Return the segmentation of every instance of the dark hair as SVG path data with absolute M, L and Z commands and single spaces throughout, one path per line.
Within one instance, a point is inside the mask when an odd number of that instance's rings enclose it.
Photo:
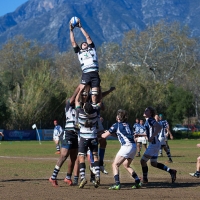
M 86 43 L 88 46 L 88 43 L 86 42 L 82 42 L 80 45 L 80 49 L 83 50 L 82 48 L 82 44 Z
M 156 114 L 156 110 L 152 107 L 150 106 L 146 108 L 149 109 L 151 113 L 151 117 L 153 117 L 154 118 Z
M 127 112 L 124 110 L 120 109 L 117 111 L 117 115 L 121 123 L 122 122 L 127 122 L 128 116 Z
M 85 114 L 92 114 L 93 110 L 93 105 L 92 107 L 91 103 L 87 102 L 83 105 L 85 106 L 83 107 L 85 112 L 87 113 Z

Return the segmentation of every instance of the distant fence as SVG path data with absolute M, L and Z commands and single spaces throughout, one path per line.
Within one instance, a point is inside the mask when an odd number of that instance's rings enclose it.
M 35 129 L 33 130 L 6 130 L 0 129 L 0 133 L 1 131 L 4 135 L 3 139 L 0 135 L 0 140 L 10 141 L 14 141 L 31 140 L 39 140 L 38 135 Z M 53 140 L 53 129 L 39 129 L 38 132 L 39 132 L 40 140 L 47 141 L 49 141 Z M 118 138 L 110 136 L 106 139 L 111 140 L 115 140 Z

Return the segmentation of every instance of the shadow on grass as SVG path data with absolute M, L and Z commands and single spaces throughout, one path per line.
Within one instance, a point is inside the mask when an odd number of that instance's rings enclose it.
M 186 188 L 195 187 L 199 186 L 199 183 L 192 182 L 182 183 L 177 183 L 161 182 L 150 182 L 147 184 L 143 184 L 142 189 L 160 188 Z M 129 189 L 135 184 L 131 183 L 123 183 L 121 186 L 121 187 Z
M 27 182 L 34 181 L 48 181 L 48 179 L 8 179 L 6 180 L 0 180 L 0 182 L 26 182 L 29 181 Z
M 182 183 L 174 182 L 176 183 L 164 182 L 159 182 L 155 181 L 157 182 L 150 182 L 147 184 L 143 184 L 141 189 L 145 189 L 160 188 L 186 188 L 195 187 L 199 187 L 199 182 L 188 182 Z M 0 183 L 7 182 L 29 182 L 42 181 L 49 182 L 48 179 L 9 179 L 5 180 L 0 180 Z M 133 183 L 121 183 L 121 189 L 126 190 L 133 190 L 132 187 L 135 184 Z M 112 184 L 101 184 L 99 188 L 104 189 L 108 189 Z M 89 189 L 94 186 L 89 181 L 88 183 L 84 189 Z M 56 179 L 59 181 L 63 181 L 63 179 Z M 59 184 L 59 187 L 66 187 L 64 186 L 60 186 Z M 73 188 L 79 186 L 72 186 Z M 5 186 L 1 186 L 0 184 L 0 187 L 4 187 Z M 194 180 L 196 180 L 195 178 Z M 187 181 L 189 181 L 188 179 Z

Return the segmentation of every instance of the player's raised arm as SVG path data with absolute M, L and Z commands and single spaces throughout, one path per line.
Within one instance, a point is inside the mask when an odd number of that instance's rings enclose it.
M 93 42 L 89 35 L 82 26 L 79 18 L 78 26 L 80 29 L 83 35 L 85 36 L 86 40 L 87 43 L 90 44 Z
M 70 34 L 70 42 L 71 40 L 72 47 L 74 47 L 78 46 L 75 40 L 74 34 L 73 31 L 74 27 L 72 25 L 70 20 L 69 24 Z

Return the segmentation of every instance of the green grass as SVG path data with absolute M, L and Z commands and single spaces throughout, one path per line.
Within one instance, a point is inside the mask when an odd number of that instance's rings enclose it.
M 54 154 L 55 152 L 55 146 L 53 141 L 42 141 L 42 145 L 37 141 L 2 141 L 0 145 L 1 157 L 0 155 L 1 163 L 1 169 L 5 172 L 4 175 L 14 177 L 46 177 L 50 176 L 53 169 L 59 156 Z M 170 140 L 169 143 L 173 160 L 174 162 L 169 164 L 165 162 L 169 159 L 163 151 L 164 157 L 159 157 L 158 161 L 167 165 L 172 168 L 177 169 L 179 174 L 187 176 L 189 172 L 194 172 L 196 169 L 196 159 L 199 155 L 200 150 L 196 146 L 197 143 L 200 143 L 200 140 L 190 140 L 185 139 L 181 140 Z M 114 158 L 120 147 L 119 141 L 115 140 L 107 140 L 107 147 L 105 157 L 105 162 L 106 168 L 111 175 L 112 173 L 112 167 L 111 165 Z M 132 163 L 132 167 L 141 175 L 142 173 L 140 163 L 140 158 L 136 157 Z M 149 165 L 149 171 L 152 176 L 158 176 L 158 174 L 163 174 L 163 172 L 154 168 Z M 60 170 L 64 173 L 66 170 L 66 165 Z M 120 170 L 122 172 L 125 171 L 121 165 Z M 88 165 L 88 163 L 85 164 Z M 127 172 L 124 173 L 127 174 Z

